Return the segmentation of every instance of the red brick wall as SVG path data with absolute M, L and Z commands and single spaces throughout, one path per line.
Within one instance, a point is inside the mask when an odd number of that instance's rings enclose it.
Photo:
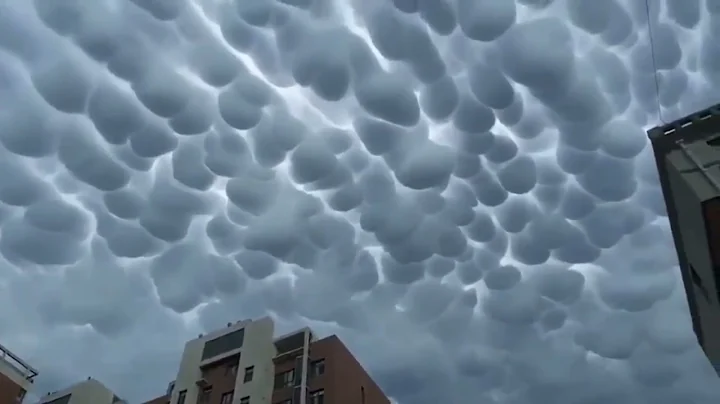
M 308 393 L 321 388 L 325 389 L 326 404 L 390 404 L 389 400 L 374 381 L 370 377 L 358 361 L 337 336 L 332 336 L 313 343 L 311 349 L 311 361 L 325 358 L 325 374 L 315 378 L 309 382 Z M 365 400 L 363 401 L 363 391 Z
M 5 375 L 0 374 L 0 404 L 16 404 L 18 403 L 17 399 L 23 390 L 22 387 L 17 384 Z

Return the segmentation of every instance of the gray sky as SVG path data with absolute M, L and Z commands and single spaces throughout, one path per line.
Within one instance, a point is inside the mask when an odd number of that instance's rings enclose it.
M 339 333 L 386 391 L 401 404 L 466 403 L 642 404 L 717 403 L 720 385 L 692 336 L 653 159 L 643 129 L 658 123 L 658 104 L 666 121 L 716 102 L 720 79 L 720 2 L 707 0 L 650 1 L 661 92 L 657 98 L 648 38 L 648 17 L 643 0 L 57 0 L 4 0 L 0 10 L 0 340 L 41 371 L 36 387 L 40 395 L 93 375 L 134 404 L 161 394 L 174 375 L 184 341 L 234 320 L 270 315 L 277 319 L 279 332 L 309 324 L 322 334 Z

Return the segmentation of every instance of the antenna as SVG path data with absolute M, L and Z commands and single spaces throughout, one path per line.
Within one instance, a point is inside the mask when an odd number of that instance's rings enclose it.
M 650 46 L 650 50 L 652 62 L 652 66 L 654 71 L 654 79 L 656 94 L 657 111 L 658 119 L 664 124 L 668 123 L 663 119 L 662 112 L 662 107 L 660 101 L 660 88 L 659 77 L 656 60 L 655 49 L 651 20 L 650 5 L 650 0 L 645 0 L 647 18 L 648 30 L 648 34 Z

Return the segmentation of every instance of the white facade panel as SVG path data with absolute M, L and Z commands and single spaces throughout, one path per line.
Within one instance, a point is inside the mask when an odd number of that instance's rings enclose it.
M 274 324 L 271 318 L 267 317 L 253 321 L 248 320 L 232 324 L 228 327 L 200 337 L 186 343 L 171 398 L 171 404 L 177 403 L 180 393 L 186 391 L 185 404 L 197 404 L 198 396 L 200 389 L 197 382 L 202 379 L 202 368 L 206 366 L 236 355 L 240 355 L 233 399 L 233 404 L 239 404 L 243 397 L 250 397 L 250 404 L 271 404 L 274 378 L 274 368 L 273 359 L 275 355 L 275 347 L 273 342 Z M 232 333 L 244 329 L 244 338 L 240 347 L 221 352 L 203 359 L 203 352 L 207 343 Z M 247 383 L 243 381 L 245 368 L 254 366 L 253 380 Z

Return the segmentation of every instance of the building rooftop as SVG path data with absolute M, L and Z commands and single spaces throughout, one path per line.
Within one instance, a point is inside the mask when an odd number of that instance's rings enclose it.
M 11 369 L 15 371 L 20 375 L 26 380 L 33 383 L 33 379 L 39 374 L 36 370 L 21 359 L 4 346 L 0 344 L 0 360 L 7 364 Z
M 89 377 L 87 379 L 60 390 L 49 392 L 39 400 L 41 404 L 68 404 L 73 396 L 79 395 L 84 402 L 91 402 L 94 404 L 127 404 L 127 402 L 115 394 L 106 386 L 101 382 L 93 378 Z

